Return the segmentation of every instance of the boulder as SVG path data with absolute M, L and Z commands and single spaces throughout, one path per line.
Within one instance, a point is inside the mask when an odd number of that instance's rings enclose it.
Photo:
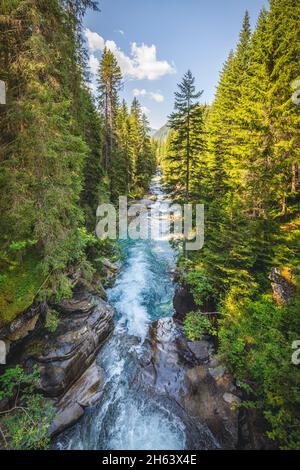
M 119 269 L 117 265 L 111 262 L 106 258 L 103 258 L 102 263 L 105 268 L 113 273 L 117 273 Z
M 198 363 L 206 362 L 209 359 L 212 352 L 212 346 L 210 342 L 206 340 L 201 340 L 197 341 L 191 342 L 189 341 L 187 345 L 189 349 L 193 354 L 195 359 Z
M 176 314 L 177 318 L 183 319 L 188 312 L 193 311 L 196 307 L 193 297 L 193 296 L 186 286 L 182 285 L 181 285 L 177 287 L 173 301 L 173 305 L 177 315 Z
M 223 377 L 225 373 L 226 368 L 222 366 L 218 366 L 216 367 L 212 367 L 208 369 L 209 373 L 213 379 L 214 379 L 217 381 Z
M 197 426 L 203 426 L 210 431 L 217 441 L 216 447 L 220 446 L 223 449 L 236 449 L 238 444 L 238 416 L 239 410 L 229 406 L 224 400 L 223 395 L 232 391 L 233 379 L 220 364 L 214 368 L 213 358 L 214 344 L 208 340 L 197 341 L 193 343 L 187 340 L 180 324 L 172 318 L 164 318 L 152 324 L 146 345 L 147 349 L 143 354 L 141 361 L 141 369 L 137 375 L 138 387 L 144 387 L 169 398 L 179 405 L 184 412 L 186 416 L 193 417 Z M 221 377 L 217 381 L 215 377 Z
M 223 398 L 225 402 L 231 405 L 236 404 L 242 403 L 241 402 L 240 398 L 235 395 L 227 392 L 223 394 Z
M 55 419 L 50 428 L 50 434 L 53 435 L 61 432 L 75 423 L 84 413 L 84 408 L 92 406 L 101 398 L 103 383 L 103 370 L 94 362 L 75 383 L 62 398 L 55 404 L 56 415 Z
M 91 294 L 86 293 L 77 297 L 73 297 L 72 299 L 64 300 L 54 307 L 61 313 L 66 314 L 89 314 L 94 310 L 95 306 L 95 301 Z
M 39 318 L 40 314 L 40 309 L 37 307 L 32 307 L 20 315 L 11 323 L 0 329 L 0 339 L 4 340 L 8 343 L 15 343 L 20 341 L 27 337 L 35 328 Z
M 68 389 L 85 371 L 93 362 L 100 348 L 112 332 L 114 324 L 114 309 L 102 299 L 89 301 L 85 299 L 81 301 L 69 301 L 63 304 L 64 314 L 60 316 L 58 328 L 54 334 L 38 334 L 26 345 L 22 359 L 26 366 L 38 365 L 41 376 L 40 389 L 46 395 L 52 397 L 58 397 L 65 393 Z M 72 305 L 75 310 L 70 310 Z

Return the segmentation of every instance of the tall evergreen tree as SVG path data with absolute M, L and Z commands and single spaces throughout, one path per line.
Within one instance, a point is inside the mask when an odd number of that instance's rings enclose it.
M 203 92 L 196 92 L 195 79 L 189 70 L 184 76 L 182 82 L 178 85 L 179 91 L 175 92 L 175 111 L 170 115 L 168 125 L 174 132 L 174 136 L 171 145 L 171 153 L 173 154 L 168 157 L 173 166 L 180 192 L 184 185 L 184 198 L 188 203 L 190 195 L 190 185 L 191 169 L 200 153 L 203 149 L 202 128 L 202 113 L 198 111 L 200 109 L 196 100 L 200 98 Z
M 116 59 L 113 54 L 109 49 L 105 48 L 102 57 L 99 68 L 98 84 L 99 106 L 104 118 L 104 130 L 105 134 L 104 153 L 105 158 L 104 163 L 106 171 L 109 173 L 110 165 L 112 163 L 115 141 L 116 122 L 115 123 L 118 106 L 118 93 L 121 87 L 122 75 L 121 70 Z

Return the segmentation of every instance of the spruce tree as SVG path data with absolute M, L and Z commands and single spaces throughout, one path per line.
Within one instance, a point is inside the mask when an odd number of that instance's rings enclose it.
M 204 91 L 196 92 L 195 79 L 189 70 L 184 76 L 182 82 L 178 85 L 179 91 L 175 92 L 175 103 L 174 105 L 175 111 L 170 115 L 168 125 L 174 134 L 170 149 L 171 153 L 168 158 L 174 169 L 174 177 L 177 181 L 178 190 L 184 198 L 188 203 L 190 195 L 190 181 L 192 168 L 200 152 L 203 150 L 201 134 L 202 128 L 202 114 L 197 101 L 201 96 Z
M 98 84 L 99 106 L 104 119 L 104 165 L 107 172 L 110 173 L 110 166 L 112 162 L 115 142 L 116 121 L 116 117 L 118 106 L 118 93 L 121 87 L 122 75 L 121 70 L 116 59 L 113 54 L 109 49 L 105 48 L 102 57 L 99 67 Z

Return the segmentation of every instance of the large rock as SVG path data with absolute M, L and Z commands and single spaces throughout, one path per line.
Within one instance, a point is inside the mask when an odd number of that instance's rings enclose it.
M 4 341 L 9 345 L 11 343 L 16 343 L 22 340 L 28 336 L 35 328 L 37 323 L 40 316 L 41 311 L 38 306 L 33 306 L 25 312 L 20 315 L 11 323 L 0 329 L 0 339 Z
M 57 310 L 64 314 L 82 314 L 82 315 L 91 313 L 94 309 L 96 304 L 95 305 L 95 300 L 90 293 L 85 292 L 85 293 L 77 297 L 74 297 L 71 299 L 61 301 L 58 305 L 55 306 Z
M 62 432 L 68 427 L 72 426 L 84 413 L 84 408 L 92 406 L 101 398 L 103 383 L 103 370 L 94 362 L 68 391 L 63 397 L 62 399 L 57 402 L 55 407 L 56 411 L 56 417 L 50 428 L 49 433 L 52 435 Z
M 188 312 L 193 311 L 196 307 L 193 297 L 193 296 L 186 286 L 182 285 L 181 285 L 177 287 L 173 301 L 173 305 L 177 315 L 176 314 L 177 318 L 183 319 Z
M 99 350 L 112 331 L 114 324 L 114 309 L 102 299 L 96 299 L 89 297 L 65 302 L 59 306 L 64 313 L 60 315 L 59 327 L 54 334 L 38 334 L 27 344 L 23 356 L 24 363 L 29 366 L 38 364 L 41 375 L 40 387 L 44 394 L 51 397 L 58 397 L 65 393 L 68 389 L 86 370 L 93 362 Z
M 181 406 L 187 416 L 193 417 L 200 426 L 205 426 L 215 436 L 217 444 L 224 449 L 232 449 L 237 448 L 239 431 L 238 410 L 224 400 L 224 394 L 231 394 L 233 387 L 233 378 L 220 365 L 218 371 L 218 378 L 212 376 L 212 369 L 216 367 L 213 359 L 214 345 L 208 340 L 204 340 L 193 343 L 187 340 L 180 326 L 171 318 L 166 318 L 155 322 L 152 326 L 148 340 L 148 346 L 140 359 L 141 369 L 138 379 L 140 386 L 146 386 L 158 393 L 165 395 Z

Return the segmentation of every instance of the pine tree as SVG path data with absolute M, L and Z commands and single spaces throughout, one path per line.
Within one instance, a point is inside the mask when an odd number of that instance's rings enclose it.
M 271 5 L 269 26 L 270 42 L 270 51 L 272 55 L 272 67 L 271 80 L 272 86 L 269 97 L 272 108 L 271 119 L 273 132 L 275 140 L 274 157 L 277 163 L 276 168 L 277 176 L 278 196 L 280 200 L 281 212 L 285 216 L 289 210 L 288 206 L 295 203 L 299 194 L 299 178 L 300 156 L 299 147 L 300 139 L 299 135 L 300 119 L 298 106 L 290 99 L 293 93 L 292 84 L 300 78 L 299 60 L 300 56 L 300 34 L 299 25 L 300 3 L 294 0 L 272 0 Z
M 118 111 L 116 119 L 116 125 L 117 147 L 114 160 L 112 163 L 112 178 L 113 180 L 112 195 L 113 200 L 119 195 L 123 195 L 128 194 L 132 169 L 130 157 L 130 127 L 128 109 L 125 100 L 123 100 L 121 107 Z
M 171 143 L 171 153 L 168 158 L 174 170 L 174 179 L 177 180 L 177 193 L 184 193 L 185 202 L 188 202 L 190 195 L 190 181 L 192 168 L 198 155 L 203 149 L 203 142 L 201 137 L 203 120 L 202 119 L 202 113 L 196 100 L 200 98 L 203 92 L 197 92 L 194 84 L 195 79 L 189 70 L 184 76 L 182 82 L 178 85 L 179 91 L 175 93 L 175 111 L 170 115 L 168 125 L 173 132 L 173 139 Z
M 89 100 L 82 100 L 83 88 L 81 67 L 75 29 L 70 28 L 70 13 L 62 2 L 54 0 L 48 2 L 17 0 L 13 2 L 3 1 L 0 8 L 0 61 L 1 78 L 7 82 L 7 105 L 0 108 L 1 192 L 1 210 L 5 215 L 0 230 L 1 252 L 0 260 L 4 270 L 4 281 L 1 285 L 0 300 L 1 307 L 5 304 L 5 312 L 10 318 L 27 308 L 42 284 L 47 294 L 58 296 L 70 294 L 72 281 L 66 276 L 71 263 L 78 264 L 83 255 L 80 231 L 83 225 L 83 212 L 79 203 L 84 182 L 83 171 L 86 158 L 94 151 L 85 143 L 83 125 L 79 118 L 79 110 L 83 101 L 87 109 L 92 107 Z M 19 297 L 6 289 L 15 269 L 22 273 L 22 291 L 30 294 Z M 31 271 L 39 272 L 38 279 Z M 80 17 L 75 20 L 79 28 Z M 21 287 L 15 283 L 15 291 Z M 86 137 L 92 147 L 92 140 Z M 43 284 L 45 277 L 48 283 Z M 72 70 L 78 71 L 73 75 Z
M 105 48 L 102 57 L 99 68 L 98 84 L 99 106 L 104 118 L 104 132 L 105 136 L 104 149 L 104 154 L 105 158 L 104 163 L 106 171 L 109 173 L 112 161 L 115 143 L 116 117 L 118 106 L 118 93 L 121 87 L 122 75 L 121 70 L 116 59 L 113 54 L 109 49 Z

